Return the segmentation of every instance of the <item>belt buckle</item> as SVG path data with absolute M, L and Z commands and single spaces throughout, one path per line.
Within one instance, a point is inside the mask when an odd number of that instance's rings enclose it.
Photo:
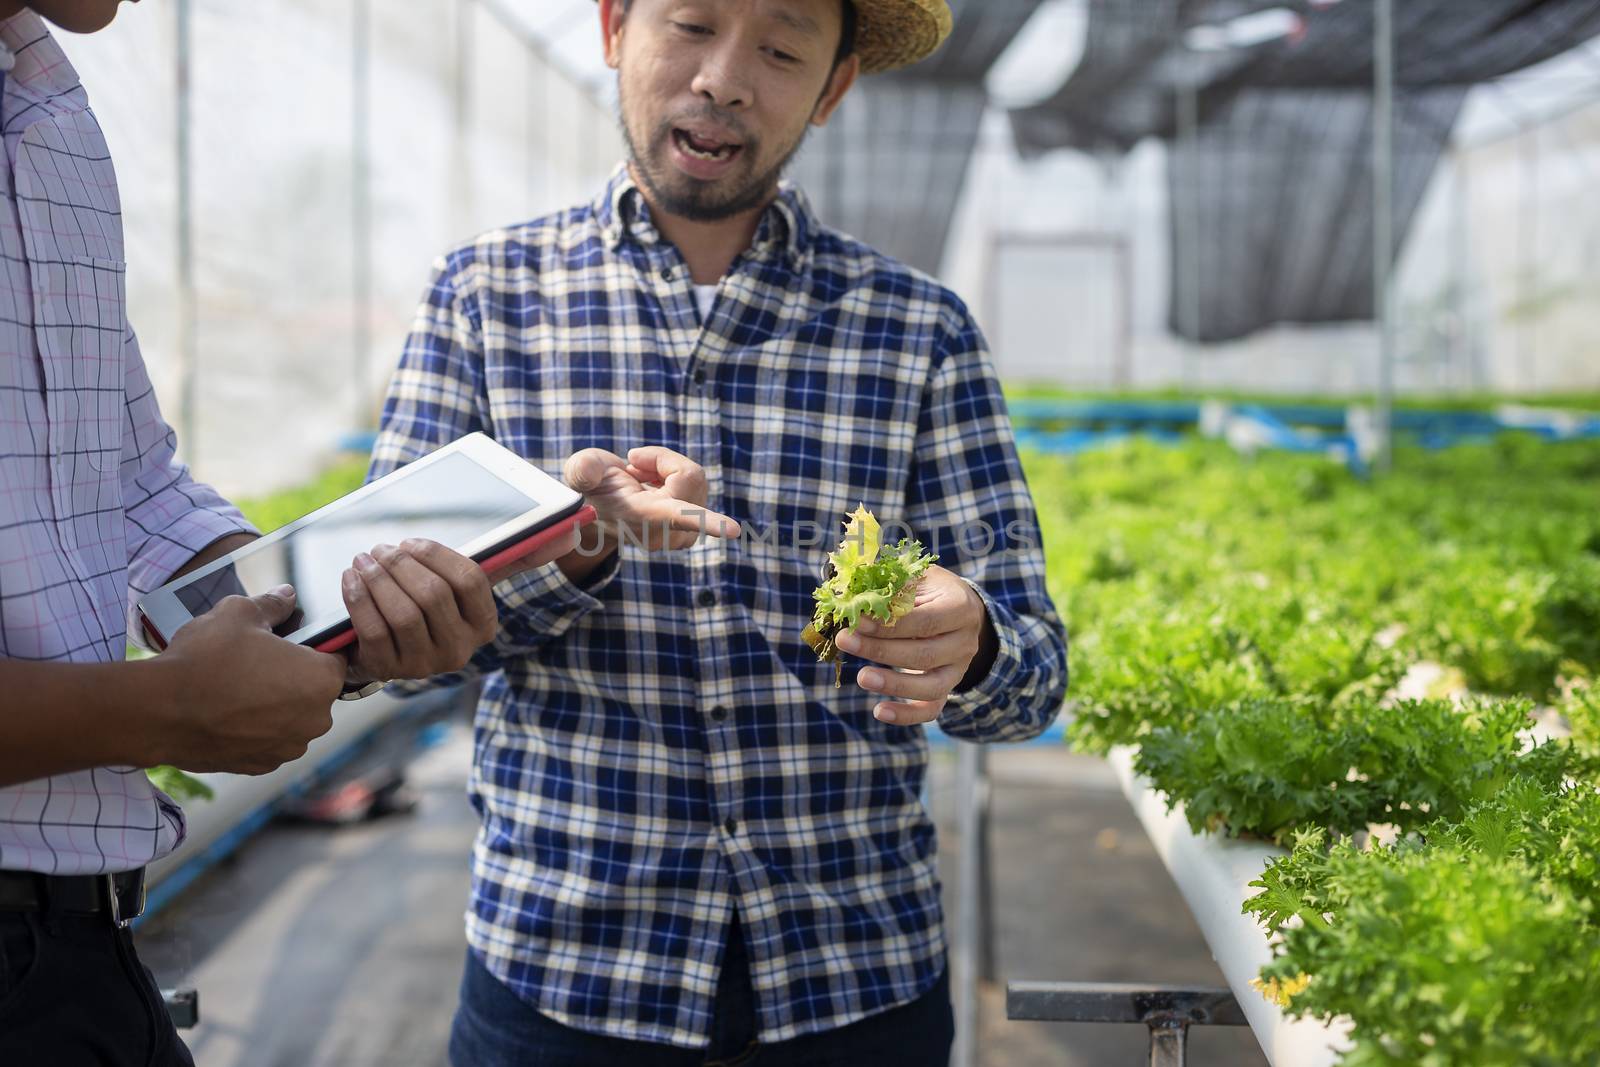
M 135 883 L 131 888 L 136 895 L 135 906 L 130 914 L 124 912 L 116 881 L 117 874 L 104 875 L 109 911 L 113 924 L 119 928 L 127 928 L 144 912 L 146 904 L 146 889 L 143 868 L 131 873 L 135 876 Z

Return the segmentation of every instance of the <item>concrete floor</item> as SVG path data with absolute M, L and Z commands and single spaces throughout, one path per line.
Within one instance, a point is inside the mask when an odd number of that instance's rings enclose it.
M 435 1067 L 442 1064 L 464 950 L 462 919 L 467 890 L 466 858 L 476 822 L 463 793 L 470 742 L 465 727 L 453 726 L 445 743 L 421 754 L 408 778 L 423 800 L 415 813 L 336 829 L 280 823 L 259 834 L 234 859 L 204 876 L 180 900 L 139 929 L 140 951 L 164 985 L 190 984 L 200 990 L 203 1022 L 185 1035 L 200 1067 Z M 1132 1067 L 1149 1062 L 1143 1027 L 1009 1022 L 1004 1018 L 1003 982 L 1012 979 L 1223 984 L 1197 929 L 1104 764 L 1052 746 L 992 749 L 997 983 L 982 991 L 979 1045 L 982 1067 Z M 1190 1032 L 1190 1067 L 1262 1067 L 1266 1062 L 1247 1029 L 1199 1027 Z M 936 752 L 928 793 L 947 863 L 956 855 L 951 753 Z M 946 909 L 954 916 L 953 872 L 947 872 Z

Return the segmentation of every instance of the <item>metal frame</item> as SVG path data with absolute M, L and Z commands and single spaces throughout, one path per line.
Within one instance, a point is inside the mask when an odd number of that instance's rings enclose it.
M 1017 1021 L 1091 1022 L 1146 1025 L 1150 1033 L 1150 1067 L 1185 1067 L 1188 1031 L 1190 1025 L 1249 1025 L 1233 993 L 1225 988 L 1186 988 L 1181 986 L 1018 981 L 1008 984 L 1006 1003 L 1007 1019 Z
M 161 989 L 164 1006 L 176 1029 L 191 1029 L 197 1026 L 200 1020 L 200 1008 L 198 991 L 192 988 Z
M 989 748 L 982 744 L 956 743 L 954 793 L 960 837 L 957 858 L 957 907 L 951 939 L 950 967 L 954 1030 L 951 1067 L 978 1067 L 979 984 L 995 978 L 994 900 L 992 882 L 991 820 L 993 787 L 988 771 Z M 1188 1028 L 1193 1025 L 1247 1026 L 1249 1022 L 1231 990 L 1225 988 L 1146 984 L 1017 981 L 1006 983 L 1006 1019 L 1016 1021 L 1102 1022 L 1146 1025 L 1150 1034 L 1149 1067 L 1186 1067 Z
M 1201 226 L 1200 199 L 1194 188 L 1187 188 L 1182 203 L 1177 195 L 1169 195 L 1168 209 L 1175 223 L 1174 231 L 1181 226 L 1186 240 L 1180 243 L 1186 252 L 1181 263 L 1173 262 L 1168 276 L 1176 280 L 1180 271 L 1186 275 L 1185 299 L 1179 313 L 1188 336 L 1183 339 L 1180 367 L 1180 386 L 1186 390 L 1192 389 L 1201 341 L 1202 304 L 1200 294 L 1201 256 Z M 1176 104 L 1177 136 L 1169 150 L 1177 161 L 1184 183 L 1192 186 L 1197 180 L 1199 110 L 1198 105 L 1198 78 L 1188 78 L 1178 91 Z M 1180 248 L 1172 247 L 1169 254 L 1176 260 Z M 1173 180 L 1169 187 L 1176 191 L 1179 181 Z
M 373 309 L 373 192 L 371 126 L 371 62 L 372 40 L 371 0 L 354 0 L 352 34 L 352 204 L 352 289 L 355 319 L 353 338 L 353 424 L 358 427 L 366 425 L 369 414 L 366 401 L 371 372 Z
M 1376 0 L 1376 23 L 1374 35 L 1374 133 L 1373 156 L 1374 202 L 1374 280 L 1378 341 L 1379 381 L 1377 410 L 1380 441 L 1376 465 L 1381 472 L 1392 467 L 1392 441 L 1396 335 L 1392 280 L 1394 271 L 1393 208 L 1394 29 L 1394 0 Z
M 188 464 L 194 467 L 198 446 L 198 321 L 195 270 L 195 242 L 193 228 L 193 167 L 191 101 L 193 75 L 192 52 L 192 0 L 178 0 L 174 6 L 175 32 L 175 93 L 176 231 L 175 235 L 176 253 L 177 355 L 179 386 L 179 446 Z
M 992 978 L 992 890 L 989 869 L 989 818 L 991 789 L 987 769 L 988 752 L 982 745 L 965 743 L 956 747 L 955 794 L 960 835 L 957 876 L 958 901 L 950 964 L 955 1037 L 951 1057 L 952 1067 L 973 1067 L 977 1066 L 978 990 L 979 981 Z

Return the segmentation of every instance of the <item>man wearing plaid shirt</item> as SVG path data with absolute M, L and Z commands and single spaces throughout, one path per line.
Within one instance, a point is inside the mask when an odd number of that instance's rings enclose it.
M 739 523 L 743 535 L 652 555 L 604 530 L 570 558 L 496 587 L 502 630 L 473 662 L 488 677 L 477 717 L 471 797 L 480 815 L 467 926 L 470 949 L 450 1049 L 456 1065 L 944 1064 L 952 1036 L 933 828 L 921 802 L 928 750 L 922 723 L 974 742 L 1028 739 L 1057 715 L 1067 685 L 1066 636 L 1046 590 L 1033 510 L 985 343 L 962 302 L 931 280 L 820 224 L 800 192 L 778 180 L 809 123 L 823 124 L 860 73 L 906 64 L 933 50 L 950 27 L 945 0 L 600 0 L 607 59 L 617 70 L 630 157 L 591 204 L 482 236 L 440 260 L 391 386 L 371 474 L 378 477 L 469 431 L 486 431 L 539 466 L 566 465 L 569 482 L 596 500 L 666 481 L 690 458 L 701 463 L 708 506 Z M 916 607 L 892 628 L 862 626 L 838 645 L 872 667 L 847 670 L 843 687 L 802 641 L 825 548 L 858 502 L 942 554 L 918 590 Z

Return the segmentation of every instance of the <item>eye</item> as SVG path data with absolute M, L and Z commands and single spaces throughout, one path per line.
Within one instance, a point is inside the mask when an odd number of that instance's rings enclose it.
M 680 22 L 673 22 L 674 27 L 687 34 L 694 36 L 709 36 L 712 31 L 708 28 L 700 25 Z
M 781 62 L 788 63 L 795 63 L 799 62 L 798 57 L 786 53 L 777 49 L 768 49 L 769 53 Z

